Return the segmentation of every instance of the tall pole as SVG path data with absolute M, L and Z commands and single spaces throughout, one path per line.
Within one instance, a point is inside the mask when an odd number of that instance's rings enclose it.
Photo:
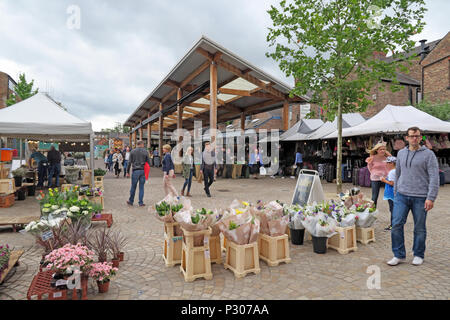
M 289 105 L 287 101 L 284 101 L 283 106 L 283 118 L 283 130 L 286 131 L 289 129 Z
M 159 155 L 161 158 L 162 154 L 163 138 L 163 117 L 164 116 L 160 115 L 159 120 Z M 159 105 L 159 110 L 161 111 L 163 110 L 163 106 L 161 102 Z
M 215 130 L 217 129 L 217 65 L 215 61 L 212 61 L 210 67 L 210 122 L 211 142 L 212 145 L 215 140 L 216 136 Z
M 94 165 L 95 167 L 94 160 L 94 134 L 90 134 L 90 138 L 89 136 L 90 142 L 90 158 L 91 176 L 91 183 L 92 187 L 95 187 L 94 176 Z
M 147 149 L 150 149 L 151 145 L 151 125 L 149 122 L 147 125 Z M 150 117 L 150 113 L 148 113 L 148 117 Z

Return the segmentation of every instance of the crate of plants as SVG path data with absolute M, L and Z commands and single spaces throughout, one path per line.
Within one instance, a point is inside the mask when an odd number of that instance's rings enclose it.
M 259 200 L 254 207 L 252 205 L 250 209 L 259 220 L 260 222 L 260 231 L 258 239 L 259 258 L 265 261 L 270 266 L 277 266 L 280 262 L 289 263 L 291 260 L 289 250 L 289 243 L 288 236 L 286 233 L 286 229 L 289 222 L 289 214 L 285 211 L 281 202 L 277 201 L 272 201 L 266 204 Z
M 324 211 L 329 215 L 330 215 L 336 220 L 337 224 L 336 229 L 335 227 L 336 234 L 328 238 L 327 247 L 337 250 L 341 254 L 346 254 L 353 251 L 357 251 L 355 222 L 357 221 L 358 217 L 356 212 L 347 208 L 343 202 L 331 200 L 332 201 L 325 206 Z
M 248 203 L 242 202 L 243 206 L 236 208 L 234 203 L 229 207 L 235 214 L 224 216 L 219 224 L 219 226 L 226 239 L 226 257 L 224 265 L 225 269 L 230 269 L 234 274 L 237 279 L 245 276 L 250 273 L 256 274 L 260 273 L 258 242 L 258 237 L 260 230 L 260 221 L 250 212 Z
M 9 266 L 9 262 L 11 253 L 11 251 L 8 245 L 8 244 L 4 245 L 0 245 L 0 279 L 3 280 L 2 274 L 6 273 L 6 272 Z M 1 284 L 1 280 L 0 282 Z
M 303 207 L 298 204 L 293 204 L 289 205 L 284 203 L 283 208 L 285 213 L 289 215 L 289 222 L 288 227 L 290 239 L 292 244 L 297 245 L 303 245 L 305 229 L 302 223 L 303 217 Z

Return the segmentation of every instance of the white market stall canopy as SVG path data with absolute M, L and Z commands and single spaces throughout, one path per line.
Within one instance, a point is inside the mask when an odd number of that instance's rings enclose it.
M 396 134 L 405 133 L 408 128 L 415 126 L 419 127 L 423 132 L 432 133 L 446 133 L 450 132 L 450 123 L 439 119 L 412 106 L 399 106 L 387 105 L 386 107 L 373 117 L 362 123 L 353 127 L 342 129 L 342 136 L 345 137 L 378 134 Z M 337 138 L 337 130 L 331 134 L 328 135 L 322 138 L 327 139 Z
M 326 136 L 336 131 L 337 131 L 337 118 L 333 122 L 327 121 L 320 127 L 315 131 L 307 136 L 304 140 L 314 140 L 321 139 Z M 349 128 L 358 125 L 362 123 L 367 120 L 360 114 L 356 113 L 342 114 L 342 128 Z
M 31 97 L 6 108 L 0 110 L 0 136 L 15 138 L 33 139 L 48 140 L 52 139 L 56 141 L 60 140 L 75 141 L 89 141 L 90 137 L 93 132 L 91 123 L 80 119 L 67 112 L 44 93 L 38 93 Z
M 325 123 L 320 119 L 303 119 L 298 122 L 290 129 L 284 133 L 280 137 L 280 141 L 298 141 L 302 140 L 323 125 Z M 290 130 L 296 128 L 297 130 Z

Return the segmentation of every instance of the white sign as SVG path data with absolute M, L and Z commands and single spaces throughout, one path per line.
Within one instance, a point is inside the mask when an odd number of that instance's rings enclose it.
M 294 194 L 292 200 L 292 204 L 306 205 L 315 202 L 319 203 L 325 200 L 325 198 L 318 171 L 302 169 L 299 174 Z

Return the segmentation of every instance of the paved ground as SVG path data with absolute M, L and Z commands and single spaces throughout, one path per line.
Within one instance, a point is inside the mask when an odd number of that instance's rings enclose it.
M 198 279 L 190 283 L 186 283 L 178 267 L 166 267 L 161 257 L 163 246 L 163 224 L 148 212 L 148 208 L 128 207 L 125 202 L 129 193 L 130 179 L 116 179 L 108 173 L 105 179 L 105 210 L 114 213 L 114 228 L 120 228 L 130 239 L 126 248 L 125 261 L 121 263 L 118 274 L 111 283 L 109 293 L 99 294 L 95 283 L 91 281 L 89 285 L 89 299 L 239 299 L 450 299 L 450 218 L 448 211 L 450 200 L 450 184 L 441 188 L 435 207 L 428 216 L 427 227 L 428 233 L 425 263 L 421 266 L 411 266 L 413 223 L 410 216 L 405 228 L 407 255 L 407 263 L 394 267 L 384 264 L 392 255 L 390 248 L 390 233 L 383 231 L 389 220 L 387 202 L 380 200 L 381 215 L 375 225 L 376 241 L 365 246 L 358 243 L 358 251 L 343 256 L 330 248 L 324 256 L 313 253 L 311 240 L 300 246 L 291 245 L 291 263 L 269 268 L 265 262 L 260 261 L 261 273 L 257 275 L 252 274 L 237 280 L 230 270 L 225 270 L 222 265 L 212 264 L 213 280 Z M 220 179 L 212 185 L 212 198 L 205 197 L 201 184 L 193 182 L 193 206 L 212 208 L 228 206 L 234 198 L 255 202 L 259 199 L 290 202 L 295 184 L 295 179 L 246 179 L 240 180 Z M 34 243 L 33 237 L 27 234 L 13 233 L 11 228 L 0 226 L 0 243 L 26 250 L 18 266 L 0 287 L 0 300 L 11 299 L 26 299 L 27 290 L 33 277 L 37 272 L 43 250 Z M 161 169 L 152 168 L 150 183 L 145 185 L 145 203 L 149 206 L 163 198 Z M 23 201 L 17 202 L 11 209 L 0 209 L 0 214 L 39 215 L 36 201 L 30 197 Z M 370 265 L 379 266 L 381 273 L 381 289 L 367 289 L 367 280 L 371 274 L 365 273 Z M 335 191 L 335 185 L 323 183 L 325 192 L 331 193 Z M 183 182 L 182 177 L 176 176 L 175 185 L 179 191 Z M 104 223 L 95 223 L 95 228 L 101 227 Z M 363 188 L 363 192 L 369 194 L 370 190 Z

